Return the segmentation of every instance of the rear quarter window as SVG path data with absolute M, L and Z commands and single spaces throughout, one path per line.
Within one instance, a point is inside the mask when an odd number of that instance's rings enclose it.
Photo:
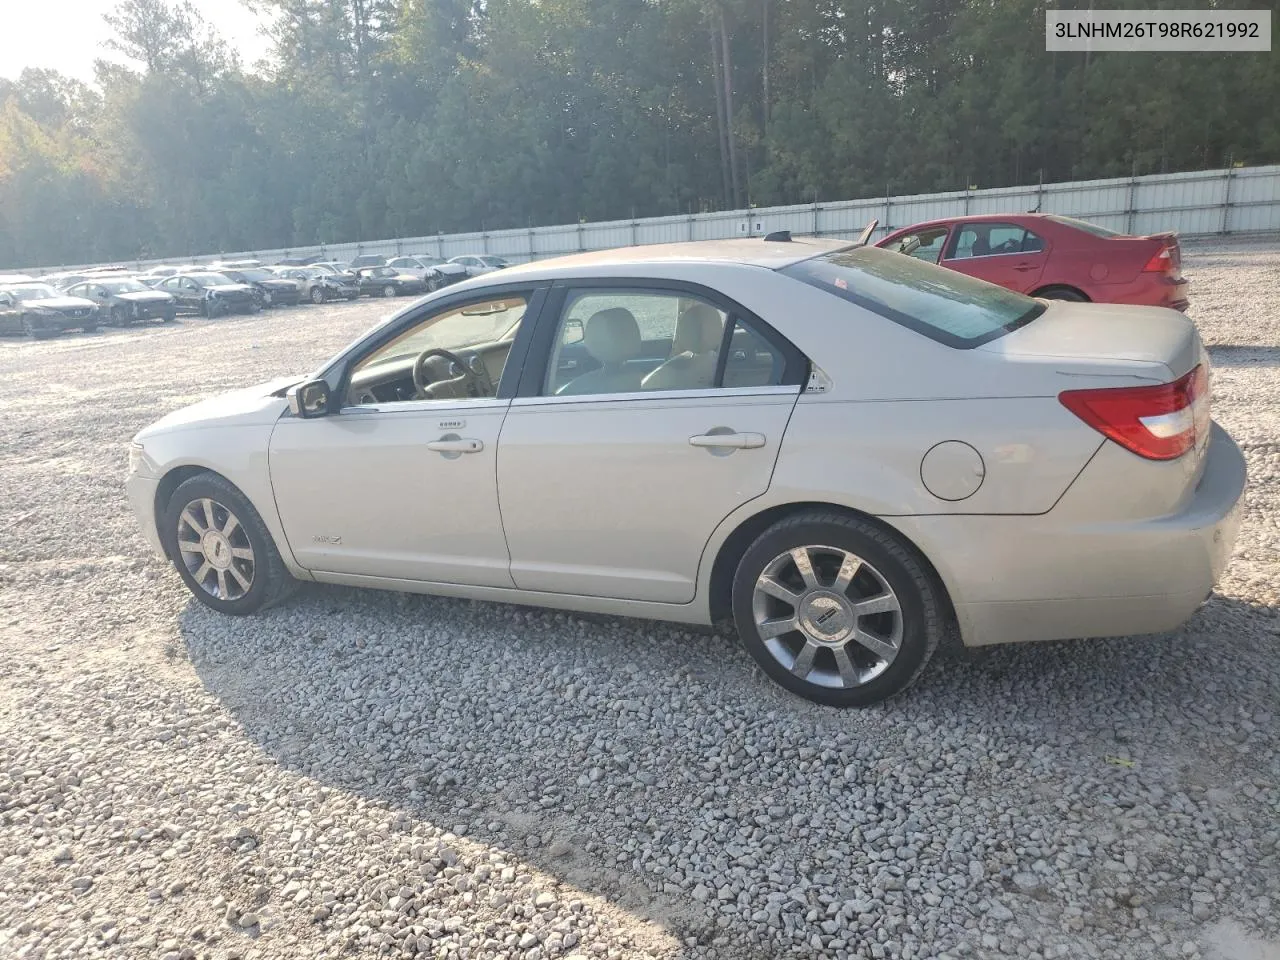
M 874 247 L 858 247 L 802 261 L 780 270 L 783 274 L 822 290 L 951 347 L 968 349 L 995 339 L 1036 319 L 1045 309 L 1041 302 L 990 283 L 910 257 Z

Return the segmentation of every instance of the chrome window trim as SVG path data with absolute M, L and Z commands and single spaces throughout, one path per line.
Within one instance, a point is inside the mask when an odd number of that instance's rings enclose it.
M 574 405 L 588 403 L 617 402 L 722 399 L 758 396 L 770 397 L 779 396 L 798 396 L 802 391 L 801 385 L 780 385 L 775 386 L 691 389 L 687 390 L 643 391 L 620 393 L 607 393 L 551 396 L 517 397 L 512 402 L 512 408 L 554 405 Z
M 456 410 L 488 410 L 504 408 L 510 404 L 511 400 L 496 398 L 443 398 L 434 400 L 418 399 L 414 400 L 382 402 L 373 404 L 351 404 L 341 407 L 334 416 L 362 416 L 379 413 L 450 412 Z

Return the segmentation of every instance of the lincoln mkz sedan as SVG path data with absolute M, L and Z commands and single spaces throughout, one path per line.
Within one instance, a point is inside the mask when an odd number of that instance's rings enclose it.
M 1208 359 L 1193 324 L 1173 309 L 1041 301 L 890 251 L 817 239 L 737 240 L 612 250 L 516 266 L 437 292 L 400 311 L 311 374 L 242 390 L 172 413 L 135 437 L 127 490 L 146 536 L 205 605 L 230 614 L 249 614 L 281 598 L 298 579 L 704 624 L 731 617 L 748 652 L 782 686 L 819 703 L 850 707 L 880 701 L 910 685 L 950 630 L 967 645 L 1146 633 L 1176 629 L 1207 598 L 1232 554 L 1245 483 L 1245 461 L 1231 437 L 1209 419 Z

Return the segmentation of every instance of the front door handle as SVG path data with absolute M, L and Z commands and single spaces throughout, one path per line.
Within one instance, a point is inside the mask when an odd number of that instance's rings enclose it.
M 1017 271 L 1024 272 L 1036 269 L 1036 265 L 1029 263 L 1022 263 L 1014 265 L 1013 269 Z
M 477 453 L 484 449 L 484 443 L 478 439 L 453 437 L 431 441 L 426 444 L 427 449 L 435 452 L 459 454 L 464 453 Z
M 750 449 L 763 447 L 766 442 L 765 435 L 758 433 L 711 433 L 689 437 L 689 443 L 695 447 L 712 448 Z

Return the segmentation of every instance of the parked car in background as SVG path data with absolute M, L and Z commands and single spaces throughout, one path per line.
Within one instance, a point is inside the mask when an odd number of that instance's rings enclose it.
M 359 269 L 356 274 L 361 295 L 389 297 L 420 294 L 427 292 L 427 283 L 413 274 L 403 273 L 389 266 L 376 266 Z
M 0 285 L 12 283 L 18 283 L 31 282 L 35 279 L 30 275 L 13 273 L 15 274 L 0 274 Z
M 96 330 L 99 324 L 99 309 L 93 301 L 60 292 L 48 284 L 36 280 L 0 285 L 0 332 L 25 334 L 33 338 L 51 337 L 70 329 L 80 329 L 87 333 Z
M 278 266 L 272 269 L 278 276 L 299 283 L 303 298 L 317 304 L 339 299 L 356 300 L 361 294 L 360 287 L 354 279 L 343 274 L 331 274 L 312 266 Z
M 258 312 L 260 308 L 256 291 L 249 285 L 237 283 L 220 273 L 208 271 L 177 274 L 160 281 L 155 288 L 170 294 L 175 298 L 179 312 L 200 315 L 211 318 L 232 312 Z
M 386 265 L 387 261 L 384 256 L 376 255 L 360 255 L 353 258 L 348 265 L 350 269 L 354 271 L 366 267 Z
M 1138 237 L 1121 234 L 1081 220 L 1050 214 L 1004 214 L 929 221 L 894 231 L 875 244 L 1023 293 L 1049 299 L 1188 308 L 1188 283 L 1181 275 L 1180 245 L 1175 234 L 1165 233 Z
M 181 269 L 181 265 L 162 265 L 153 267 L 138 276 L 143 277 L 158 277 L 162 278 L 174 275 Z
M 321 261 L 324 258 L 318 255 L 303 257 L 290 257 L 282 258 L 276 261 L 276 266 L 309 266 Z
M 310 265 L 329 274 L 345 277 L 355 282 L 355 271 L 349 268 L 348 264 L 340 261 L 319 261 Z
M 469 276 L 465 266 L 453 263 L 441 258 L 425 254 L 414 254 L 393 259 L 387 264 L 404 272 L 413 273 L 428 281 L 429 286 L 433 274 L 436 279 L 436 284 L 431 290 L 464 280 Z
M 98 305 L 101 322 L 119 326 L 151 319 L 167 322 L 173 321 L 177 312 L 177 302 L 173 296 L 162 291 L 152 289 L 138 280 L 126 277 L 105 276 L 89 279 L 72 285 L 65 290 L 69 295 L 81 297 L 92 301 Z
M 134 437 L 127 493 L 146 536 L 200 601 L 225 614 L 252 614 L 285 594 L 293 578 L 706 624 L 731 615 L 743 644 L 768 675 L 794 693 L 835 707 L 873 704 L 908 687 L 952 630 L 966 646 L 1066 638 L 1111 637 L 1173 630 L 1198 609 L 1228 565 L 1241 520 L 1247 465 L 1237 443 L 1209 417 L 1209 357 L 1191 320 L 1167 309 L 1042 301 L 881 249 L 813 238 L 780 242 L 744 239 L 609 250 L 513 267 L 402 310 L 310 373 L 227 394 L 165 418 Z M 564 348 L 581 342 L 594 366 L 561 365 Z
M 303 295 L 302 286 L 294 280 L 282 277 L 270 270 L 262 267 L 250 267 L 248 268 L 219 268 L 217 272 L 237 283 L 248 285 L 254 289 L 259 307 L 295 305 L 301 302 Z
M 224 272 L 227 270 L 242 270 L 260 267 L 262 266 L 262 261 L 255 259 L 242 259 L 238 260 L 221 260 L 209 265 L 219 272 Z
M 468 276 L 477 276 L 503 269 L 511 265 L 504 258 L 494 255 L 461 255 L 450 258 L 449 262 L 463 267 L 466 271 Z

